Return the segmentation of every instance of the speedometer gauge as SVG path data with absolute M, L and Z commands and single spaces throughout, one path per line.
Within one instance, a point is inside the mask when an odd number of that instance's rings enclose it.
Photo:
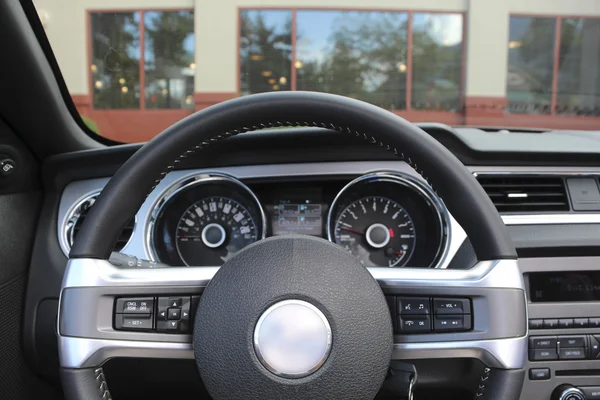
M 399 203 L 391 199 L 380 196 L 368 196 L 354 201 L 339 213 L 334 228 L 334 241 L 347 249 L 361 261 L 365 266 L 403 266 L 410 258 L 415 246 L 416 236 L 414 225 L 410 216 Z
M 258 230 L 257 225 L 247 209 L 237 201 L 226 197 L 215 196 L 203 199 L 190 206 L 182 215 L 177 225 L 176 234 L 176 246 L 181 259 L 189 265 L 220 265 L 242 248 L 258 240 Z

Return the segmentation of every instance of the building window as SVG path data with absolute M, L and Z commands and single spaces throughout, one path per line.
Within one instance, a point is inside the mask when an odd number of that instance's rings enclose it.
M 463 20 L 462 15 L 455 15 L 424 13 L 414 13 L 412 24 L 412 91 L 411 102 L 414 109 L 422 109 L 459 112 L 461 107 L 463 38 Z
M 172 11 L 96 12 L 91 14 L 92 60 L 91 66 L 94 109 L 181 109 L 194 107 L 193 97 L 195 64 L 194 59 L 194 20 L 192 11 Z
M 513 113 L 542 114 L 549 114 L 551 108 L 556 20 L 555 18 L 520 17 L 510 17 L 508 53 L 507 95 L 509 111 Z
M 560 49 L 558 63 L 558 90 L 556 102 L 556 114 L 592 116 L 600 116 L 600 19 L 586 18 L 566 18 L 561 21 Z
M 242 10 L 240 16 L 240 89 L 242 95 L 277 90 L 308 90 L 338 94 L 366 101 L 390 110 L 404 110 L 409 109 L 460 112 L 461 106 L 462 76 L 463 14 L 450 14 L 373 11 L 295 10 Z M 412 52 L 410 45 L 411 38 L 413 45 Z M 412 80 L 410 72 L 412 62 Z
M 363 100 L 390 109 L 406 109 L 407 32 L 408 14 L 404 12 L 304 11 L 297 11 L 296 64 L 297 89 L 333 93 Z
M 139 23 L 140 19 L 140 12 L 123 12 L 121 13 L 93 13 L 91 17 L 92 49 L 92 62 L 91 67 L 93 91 L 93 104 L 96 109 L 136 109 L 140 107 L 140 60 L 141 56 Z
M 242 95 L 282 90 L 290 90 L 291 78 L 290 74 L 292 54 L 292 11 L 251 10 L 241 11 L 240 20 L 240 75 L 241 83 L 240 87 Z

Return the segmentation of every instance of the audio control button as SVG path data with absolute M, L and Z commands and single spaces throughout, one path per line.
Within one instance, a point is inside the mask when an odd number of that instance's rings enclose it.
M 584 394 L 588 400 L 596 400 L 600 399 L 600 386 L 592 386 L 588 387 L 580 387 L 580 389 Z

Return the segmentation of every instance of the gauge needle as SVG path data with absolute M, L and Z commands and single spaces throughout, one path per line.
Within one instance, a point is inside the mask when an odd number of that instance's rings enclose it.
M 364 233 L 358 230 L 351 228 L 343 226 L 341 226 L 340 229 L 355 233 L 363 235 Z

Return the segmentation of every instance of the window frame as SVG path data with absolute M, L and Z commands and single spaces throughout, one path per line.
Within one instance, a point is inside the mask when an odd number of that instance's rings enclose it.
M 125 8 L 123 9 L 86 9 L 86 35 L 87 53 L 86 58 L 87 62 L 88 86 L 90 105 L 91 110 L 97 112 L 120 113 L 143 112 L 175 113 L 179 114 L 183 111 L 185 115 L 180 118 L 182 118 L 194 112 L 194 108 L 172 108 L 174 109 L 147 108 L 145 94 L 146 88 L 145 75 L 146 73 L 145 68 L 146 64 L 145 55 L 145 25 L 144 16 L 146 12 L 175 12 L 190 11 L 194 16 L 195 8 Z M 139 36 L 140 57 L 139 66 L 139 77 L 140 92 L 139 107 L 135 108 L 122 109 L 118 108 L 96 108 L 94 100 L 94 80 L 91 71 L 91 67 L 93 63 L 93 46 L 92 23 L 92 14 L 96 13 L 139 13 L 139 20 L 138 24 Z M 195 48 L 194 50 L 194 59 L 195 57 Z M 196 35 L 195 29 L 193 34 Z
M 534 119 L 542 119 L 551 117 L 570 119 L 576 118 L 587 119 L 600 119 L 596 116 L 574 116 L 557 113 L 557 107 L 560 52 L 562 37 L 562 21 L 565 19 L 595 19 L 600 20 L 600 16 L 580 15 L 558 15 L 552 14 L 520 13 L 509 13 L 509 26 L 508 33 L 510 36 L 510 19 L 514 17 L 535 18 L 547 18 L 555 20 L 555 24 L 553 56 L 551 94 L 550 113 L 542 115 L 534 114 L 509 114 L 514 116 L 527 117 Z M 511 37 L 507 37 L 507 44 L 506 48 L 508 54 L 508 45 Z M 507 108 L 508 106 L 508 86 L 507 88 Z M 507 72 L 509 67 L 507 58 Z
M 467 11 L 460 11 L 417 9 L 362 8 L 332 7 L 301 7 L 239 6 L 237 12 L 237 92 L 241 94 L 241 28 L 243 11 L 290 11 L 292 15 L 291 65 L 290 78 L 290 91 L 297 91 L 297 77 L 295 65 L 296 59 L 297 15 L 298 11 L 337 11 L 402 13 L 407 14 L 407 50 L 406 93 L 405 97 L 406 108 L 402 110 L 393 110 L 392 112 L 414 122 L 435 120 L 439 122 L 454 125 L 459 125 L 463 123 L 466 98 L 466 71 L 467 37 Z M 448 111 L 418 110 L 412 108 L 412 83 L 413 41 L 413 14 L 429 14 L 460 15 L 462 19 L 461 46 L 461 68 L 459 88 L 460 94 L 458 107 L 456 112 Z

